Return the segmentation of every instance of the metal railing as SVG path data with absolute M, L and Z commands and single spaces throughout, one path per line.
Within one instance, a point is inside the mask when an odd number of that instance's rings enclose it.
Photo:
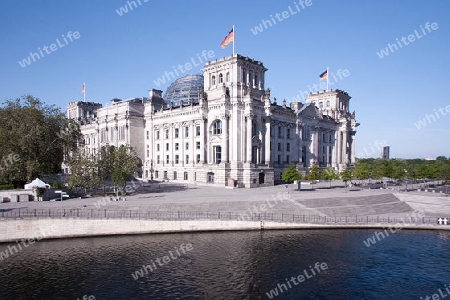
M 43 219 L 54 218 L 106 219 L 128 219 L 161 220 L 223 220 L 246 221 L 270 221 L 286 223 L 337 225 L 341 224 L 394 224 L 398 223 L 403 224 L 419 224 L 437 225 L 437 217 L 415 217 L 369 216 L 335 216 L 335 217 L 311 215 L 303 215 L 276 213 L 262 213 L 256 214 L 233 212 L 206 212 L 184 211 L 169 211 L 165 212 L 125 210 L 89 209 L 38 209 L 18 208 L 16 209 L 4 209 L 0 210 L 0 218 L 5 219 L 32 218 L 39 218 Z

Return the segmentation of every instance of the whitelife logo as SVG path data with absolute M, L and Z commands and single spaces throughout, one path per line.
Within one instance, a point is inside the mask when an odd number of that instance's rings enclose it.
M 323 262 L 323 263 L 316 262 L 314 267 L 310 266 L 309 267 L 310 269 L 308 274 L 308 270 L 303 270 L 304 275 L 301 274 L 296 277 L 291 277 L 290 279 L 286 278 L 285 277 L 286 284 L 281 283 L 283 284 L 278 283 L 276 287 L 268 292 L 266 292 L 267 297 L 269 297 L 269 299 L 272 299 L 285 291 L 287 291 L 289 285 L 289 289 L 292 288 L 291 282 L 296 286 L 304 281 L 313 277 L 328 269 L 328 267 L 327 263 Z
M 170 263 L 170 261 L 178 259 L 180 257 L 188 252 L 193 250 L 193 247 L 191 243 L 186 243 L 188 244 L 181 244 L 179 248 L 175 247 L 175 251 L 173 251 L 177 254 L 175 256 L 171 249 L 171 251 L 169 251 L 169 255 L 164 256 L 161 258 L 156 258 L 154 262 L 154 260 L 151 260 L 151 264 L 147 265 L 143 265 L 143 268 L 140 269 L 131 274 L 134 280 L 137 280 L 145 275 L 149 274 L 149 272 L 147 271 L 153 272 L 158 269 L 157 264 L 156 266 L 155 261 L 156 261 L 159 266 L 161 267 Z
M 312 0 L 308 0 L 304 1 L 303 0 L 299 0 L 298 3 L 294 1 L 294 9 L 290 6 L 288 6 L 288 10 L 284 11 L 281 13 L 276 12 L 275 17 L 272 15 L 269 16 L 271 20 L 261 20 L 261 23 L 253 28 L 250 29 L 253 34 L 256 35 L 263 32 L 264 30 L 269 28 L 277 24 L 277 19 L 279 23 L 286 19 L 297 14 L 302 10 L 303 10 L 312 5 Z
M 396 51 L 397 51 L 403 47 L 402 42 L 404 46 L 406 46 L 415 41 L 427 35 L 427 31 L 431 34 L 431 28 L 432 30 L 436 30 L 439 28 L 437 23 L 435 22 L 432 23 L 428 22 L 424 25 L 427 30 L 426 32 L 425 30 L 420 24 L 420 27 L 423 35 L 419 35 L 421 34 L 416 30 L 414 30 L 414 34 L 409 34 L 407 38 L 403 36 L 400 40 L 396 37 L 397 45 L 396 43 L 392 44 L 388 43 L 387 47 L 375 53 L 379 56 L 380 60 L 381 59 Z
M 44 52 L 48 55 L 69 44 L 69 40 L 71 42 L 78 39 L 81 37 L 79 32 L 77 31 L 71 32 L 73 31 L 69 31 L 65 37 L 64 33 L 62 36 L 64 43 L 62 43 L 59 39 L 59 38 L 56 39 L 56 43 L 54 43 L 49 46 L 45 45 L 42 49 L 38 46 L 38 53 L 36 53 L 30 52 L 30 55 L 26 58 L 21 61 L 18 62 L 21 67 L 24 68 L 34 62 L 44 57 Z

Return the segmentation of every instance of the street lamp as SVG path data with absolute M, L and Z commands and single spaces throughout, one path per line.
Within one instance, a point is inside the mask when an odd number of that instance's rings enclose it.
M 408 192 L 408 186 L 407 188 L 408 180 L 408 172 L 405 168 L 404 170 L 406 175 L 405 184 L 406 182 L 406 188 L 405 192 Z
M 151 177 L 150 182 L 153 183 L 153 175 L 154 171 L 153 166 L 153 158 L 151 161 L 150 171 Z

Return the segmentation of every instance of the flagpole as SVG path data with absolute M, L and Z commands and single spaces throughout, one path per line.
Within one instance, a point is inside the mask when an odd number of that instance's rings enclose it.
M 84 102 L 86 102 L 86 88 L 85 83 L 83 84 L 84 90 L 84 94 L 83 92 L 84 96 Z
M 235 52 L 235 29 L 234 24 L 232 28 L 233 32 L 233 48 L 232 52 L 233 50 L 232 54 L 234 57 Z
M 328 66 L 327 69 L 327 86 L 326 90 L 328 93 L 329 85 L 329 77 Z

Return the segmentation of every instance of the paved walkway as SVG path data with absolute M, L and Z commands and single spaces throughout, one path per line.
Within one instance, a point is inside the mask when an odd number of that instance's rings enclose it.
M 348 191 L 343 188 L 321 189 L 310 191 L 295 191 L 292 184 L 287 190 L 284 186 L 278 186 L 250 189 L 230 189 L 214 187 L 190 185 L 175 185 L 170 183 L 139 188 L 136 194 L 126 197 L 127 201 L 111 202 L 108 197 L 101 197 L 64 200 L 62 204 L 64 209 L 97 209 L 120 210 L 163 211 L 189 211 L 230 212 L 245 213 L 251 211 L 255 213 L 280 213 L 304 215 L 337 216 L 371 216 L 376 215 L 383 216 L 410 216 L 414 211 L 423 212 L 425 216 L 434 217 L 450 217 L 450 197 L 440 194 L 410 192 L 402 194 L 392 190 L 370 190 Z M 31 209 L 61 209 L 61 202 L 45 201 L 36 202 L 0 203 L 0 209 L 26 208 Z

